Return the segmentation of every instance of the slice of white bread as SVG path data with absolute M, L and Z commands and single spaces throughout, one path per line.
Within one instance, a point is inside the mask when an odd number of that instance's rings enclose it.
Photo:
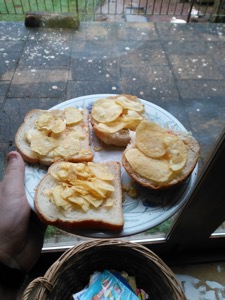
M 41 155 L 31 150 L 30 144 L 26 137 L 29 131 L 36 129 L 35 122 L 41 115 L 48 111 L 37 109 L 33 110 L 29 111 L 26 115 L 24 119 L 24 123 L 20 126 L 16 134 L 15 141 L 18 152 L 20 153 L 25 161 L 32 164 L 39 163 L 43 165 L 50 165 L 56 161 L 65 160 L 73 162 L 92 161 L 94 156 L 90 146 L 90 136 L 89 119 L 89 115 L 88 110 L 85 109 L 81 110 L 82 115 L 82 119 L 80 123 L 76 125 L 80 133 L 85 137 L 80 140 L 81 146 L 81 151 L 71 156 L 63 157 L 57 154 L 49 153 L 45 155 Z M 60 110 L 53 110 L 47 112 L 60 112 Z
M 106 144 L 111 145 L 119 146 L 123 147 L 127 145 L 130 141 L 129 129 L 125 128 L 121 129 L 114 133 L 111 133 L 100 131 L 97 126 L 100 123 L 94 119 L 92 113 L 91 114 L 90 119 L 92 126 L 93 130 L 98 138 L 103 142 Z M 124 94 L 120 94 L 122 95 L 111 96 L 104 99 L 115 100 L 121 97 L 125 97 L 128 101 L 141 103 L 141 102 L 136 96 Z M 138 114 L 144 118 L 144 112 L 145 114 L 144 108 L 144 104 L 143 107 L 143 112 L 142 112 Z
M 197 141 L 190 133 L 184 132 L 173 132 L 170 130 L 167 131 L 178 136 L 182 140 L 185 145 L 187 149 L 187 157 L 186 162 L 182 169 L 174 172 L 169 178 L 169 179 L 163 182 L 157 182 L 148 178 L 144 177 L 142 172 L 141 176 L 137 171 L 133 169 L 126 157 L 126 152 L 132 149 L 138 149 L 136 141 L 136 133 L 132 133 L 131 141 L 123 153 L 122 158 L 122 164 L 127 172 L 130 176 L 132 178 L 141 185 L 150 189 L 157 190 L 173 187 L 183 182 L 190 176 L 196 165 L 198 161 L 200 149 L 199 143 Z M 143 168 L 147 168 L 146 164 Z M 155 173 L 159 173 L 156 169 Z
M 34 201 L 35 210 L 40 219 L 46 224 L 53 225 L 59 228 L 72 233 L 78 229 L 95 229 L 114 231 L 120 231 L 123 229 L 124 221 L 122 206 L 122 190 L 120 173 L 121 171 L 121 167 L 119 162 L 115 162 L 99 163 L 100 165 L 107 166 L 114 178 L 112 182 L 115 190 L 110 196 L 111 199 L 114 199 L 114 203 L 112 207 L 107 207 L 103 205 L 96 208 L 92 206 L 89 207 L 88 211 L 83 211 L 79 206 L 75 205 L 74 209 L 68 209 L 68 210 L 61 208 L 53 202 L 45 191 L 55 187 L 59 182 L 50 174 L 51 170 L 56 170 L 61 162 L 55 162 L 49 169 L 47 173 L 40 182 L 36 189 Z

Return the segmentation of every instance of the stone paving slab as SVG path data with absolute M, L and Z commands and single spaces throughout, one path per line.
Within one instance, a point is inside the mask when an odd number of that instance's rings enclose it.
M 79 30 L 51 29 L 46 28 L 32 29 L 26 28 L 23 23 L 11 22 L 0 22 L 0 29 L 0 135 L 0 173 L 2 177 L 5 164 L 5 156 L 10 150 L 15 148 L 14 140 L 16 131 L 28 110 L 35 108 L 47 109 L 63 101 L 84 95 L 108 93 L 128 93 L 133 94 L 162 107 L 174 115 L 198 140 L 201 146 L 201 158 L 199 164 L 201 170 L 209 152 L 224 126 L 225 108 L 225 24 L 185 24 L 125 22 L 117 22 L 103 22 L 81 23 Z
M 7 94 L 7 97 L 28 97 L 33 98 L 37 97 L 40 98 L 44 97 L 53 98 L 57 97 L 61 98 L 64 96 L 67 84 L 68 78 L 68 66 L 54 66 L 30 67 L 22 68 L 19 66 L 12 79 L 10 87 Z
M 0 69 L 0 74 L 2 74 L 1 79 L 2 81 L 12 80 L 13 77 L 18 64 L 21 56 L 21 53 L 19 52 L 9 52 L 4 48 L 0 48 L 3 49 L 1 53 L 0 51 L 0 62 L 1 60 Z
M 223 74 L 222 73 L 211 56 L 204 54 L 192 54 L 188 55 L 182 54 L 176 55 L 172 54 L 171 56 L 170 54 L 170 60 L 172 68 L 177 79 L 188 79 L 193 80 L 197 79 L 212 80 L 223 80 L 224 78 Z

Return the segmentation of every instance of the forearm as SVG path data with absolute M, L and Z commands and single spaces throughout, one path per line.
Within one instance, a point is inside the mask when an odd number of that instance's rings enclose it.
M 0 183 L 0 259 L 0 300 L 14 300 L 20 297 L 20 292 L 27 275 L 37 260 L 41 252 L 46 225 L 42 224 L 34 212 L 32 212 L 27 200 L 24 188 L 25 165 L 20 153 L 13 151 L 7 155 L 7 167 L 3 179 Z

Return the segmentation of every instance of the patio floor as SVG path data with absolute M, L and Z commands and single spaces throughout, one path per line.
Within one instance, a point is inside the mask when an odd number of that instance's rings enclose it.
M 201 148 L 200 171 L 208 154 L 224 126 L 225 86 L 225 24 L 189 24 L 109 22 L 82 23 L 78 31 L 64 30 L 52 30 L 47 28 L 31 29 L 26 28 L 23 23 L 0 22 L 0 56 L 1 60 L 0 69 L 0 121 L 1 131 L 0 138 L 1 156 L 0 165 L 1 175 L 4 168 L 5 154 L 15 147 L 14 142 L 15 133 L 22 121 L 26 112 L 35 107 L 46 109 L 66 100 L 84 95 L 108 93 L 130 93 L 138 96 L 164 108 L 177 118 L 199 141 Z

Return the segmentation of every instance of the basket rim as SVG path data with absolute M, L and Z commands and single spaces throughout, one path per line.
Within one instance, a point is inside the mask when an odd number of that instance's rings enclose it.
M 65 251 L 49 268 L 44 275 L 35 279 L 28 285 L 23 294 L 22 300 L 28 300 L 30 295 L 35 288 L 40 290 L 39 296 L 42 297 L 46 293 L 50 293 L 54 286 L 60 273 L 61 273 L 68 269 L 65 263 L 79 253 L 84 253 L 92 248 L 105 247 L 116 246 L 125 248 L 129 249 L 132 248 L 132 251 L 136 252 L 150 259 L 153 263 L 159 267 L 166 278 L 175 295 L 176 295 L 178 300 L 186 300 L 186 297 L 182 288 L 178 280 L 173 272 L 158 255 L 143 245 L 132 241 L 108 239 L 94 239 L 94 240 L 82 242 Z

